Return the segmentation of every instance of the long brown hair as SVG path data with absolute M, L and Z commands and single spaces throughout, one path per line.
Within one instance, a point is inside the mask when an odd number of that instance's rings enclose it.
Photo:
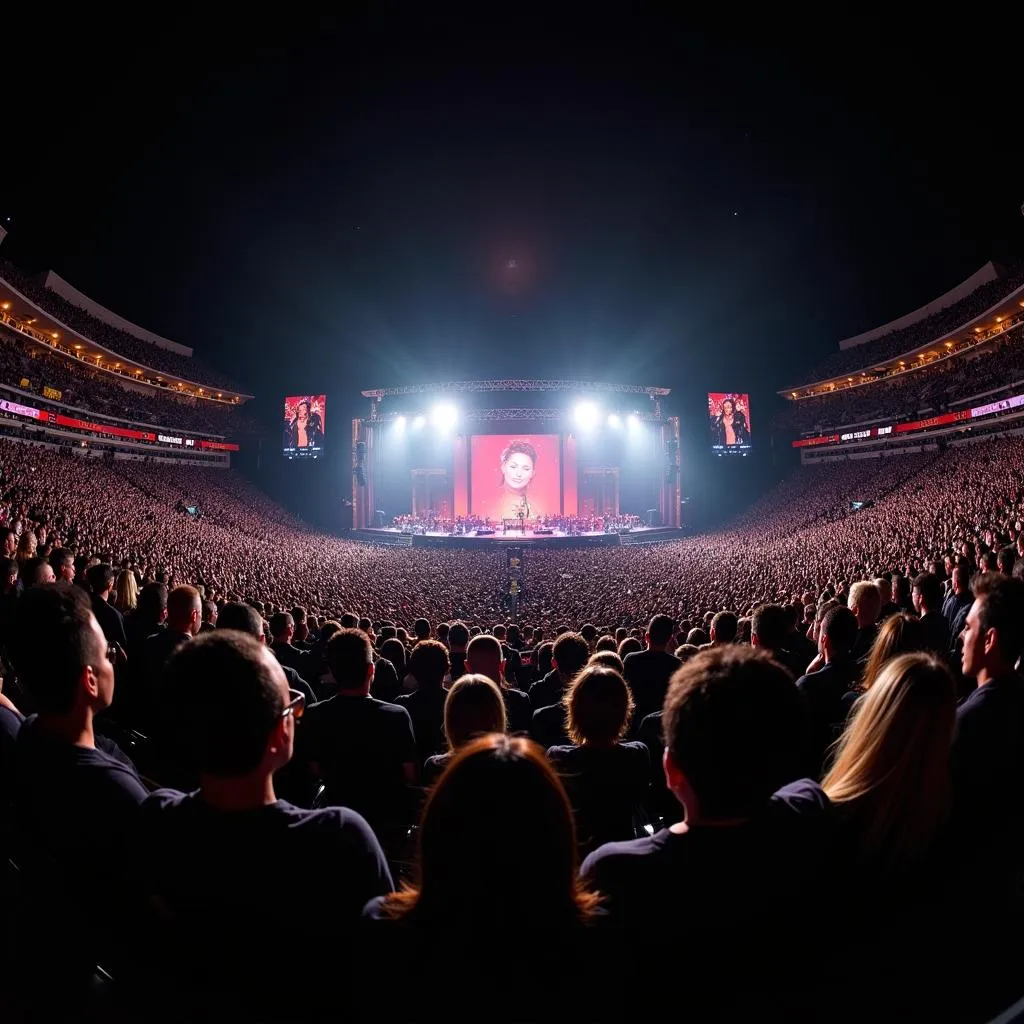
M 429 795 L 423 814 L 419 840 L 417 884 L 385 898 L 384 909 L 395 918 L 413 913 L 457 925 L 484 918 L 490 922 L 519 920 L 534 927 L 583 920 L 594 914 L 599 897 L 586 890 L 578 876 L 575 829 L 570 805 L 563 786 L 538 745 L 525 738 L 493 733 L 465 745 L 455 755 Z
M 882 669 L 889 660 L 901 654 L 925 651 L 927 639 L 924 628 L 919 619 L 906 613 L 895 613 L 887 618 L 880 628 L 872 644 L 860 687 L 861 691 L 867 691 L 879 675 Z
M 895 866 L 912 860 L 926 849 L 945 819 L 950 805 L 949 753 L 955 726 L 955 686 L 949 670 L 930 654 L 903 654 L 889 661 L 866 693 L 857 702 L 851 720 L 839 742 L 834 763 L 821 785 L 832 802 L 848 812 L 860 825 L 862 851 L 869 856 Z

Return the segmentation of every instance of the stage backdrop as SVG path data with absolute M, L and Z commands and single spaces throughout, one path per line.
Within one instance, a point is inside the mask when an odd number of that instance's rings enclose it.
M 497 521 L 506 518 L 513 518 L 526 500 L 529 518 L 559 514 L 561 509 L 560 440 L 558 435 L 497 434 L 472 436 L 470 452 L 470 513 Z

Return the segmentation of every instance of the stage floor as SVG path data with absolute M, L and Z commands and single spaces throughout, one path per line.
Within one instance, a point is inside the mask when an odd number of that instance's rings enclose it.
M 457 547 L 493 544 L 528 544 L 532 546 L 619 546 L 625 544 L 659 543 L 677 539 L 684 535 L 683 531 L 671 528 L 641 526 L 624 533 L 591 532 L 570 534 L 557 530 L 547 533 L 539 533 L 531 529 L 478 533 L 474 531 L 464 534 L 452 534 L 437 532 L 410 534 L 395 528 L 353 530 L 349 536 L 353 539 L 374 543 L 405 546 L 446 546 Z

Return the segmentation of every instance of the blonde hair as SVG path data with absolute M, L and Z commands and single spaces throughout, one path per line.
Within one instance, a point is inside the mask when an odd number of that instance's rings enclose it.
M 15 557 L 18 562 L 21 563 L 35 557 L 38 544 L 38 540 L 33 530 L 25 529 L 20 537 L 17 548 Z
M 503 733 L 507 731 L 507 720 L 504 700 L 498 685 L 482 674 L 466 674 L 455 681 L 448 691 L 444 706 L 444 734 L 451 752 L 456 751 L 480 736 L 492 733 Z
M 888 662 L 868 692 L 857 701 L 852 718 L 838 744 L 834 765 L 821 784 L 829 799 L 859 825 L 861 852 L 893 866 L 904 864 L 925 851 L 947 816 L 950 800 L 949 753 L 955 726 L 955 684 L 946 666 L 929 654 L 904 654 Z
M 847 605 L 851 610 L 858 605 L 864 605 L 866 601 L 869 607 L 875 607 L 876 619 L 883 603 L 882 594 L 875 582 L 862 580 L 852 584 L 848 597 Z
M 879 630 L 871 646 L 860 688 L 863 692 L 868 690 L 879 675 L 887 662 L 899 655 L 926 650 L 927 639 L 924 628 L 919 619 L 906 613 L 896 613 L 887 618 Z
M 129 570 L 122 570 L 117 577 L 115 588 L 115 606 L 122 611 L 132 610 L 136 608 L 138 600 L 138 586 L 134 573 Z

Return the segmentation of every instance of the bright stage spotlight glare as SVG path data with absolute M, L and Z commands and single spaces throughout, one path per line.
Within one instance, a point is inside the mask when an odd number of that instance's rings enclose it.
M 599 411 L 595 403 L 588 401 L 581 401 L 576 404 L 574 411 L 574 421 L 577 426 L 584 430 L 591 430 L 596 427 L 599 419 Z
M 641 421 L 639 417 L 636 413 L 631 413 L 627 418 L 627 424 L 630 430 L 637 430 L 641 425 Z
M 404 431 L 406 424 L 406 417 L 403 415 L 399 415 L 394 422 L 395 431 L 400 432 Z
M 417 415 L 414 419 L 412 425 L 414 429 L 422 429 L 426 422 L 426 418 L 422 415 Z
M 455 406 L 449 403 L 443 403 L 434 407 L 431 418 L 433 425 L 441 431 L 446 431 L 452 429 L 457 422 L 458 416 Z
M 607 419 L 607 425 L 612 428 L 618 428 L 622 425 L 620 416 L 615 413 L 610 413 Z

